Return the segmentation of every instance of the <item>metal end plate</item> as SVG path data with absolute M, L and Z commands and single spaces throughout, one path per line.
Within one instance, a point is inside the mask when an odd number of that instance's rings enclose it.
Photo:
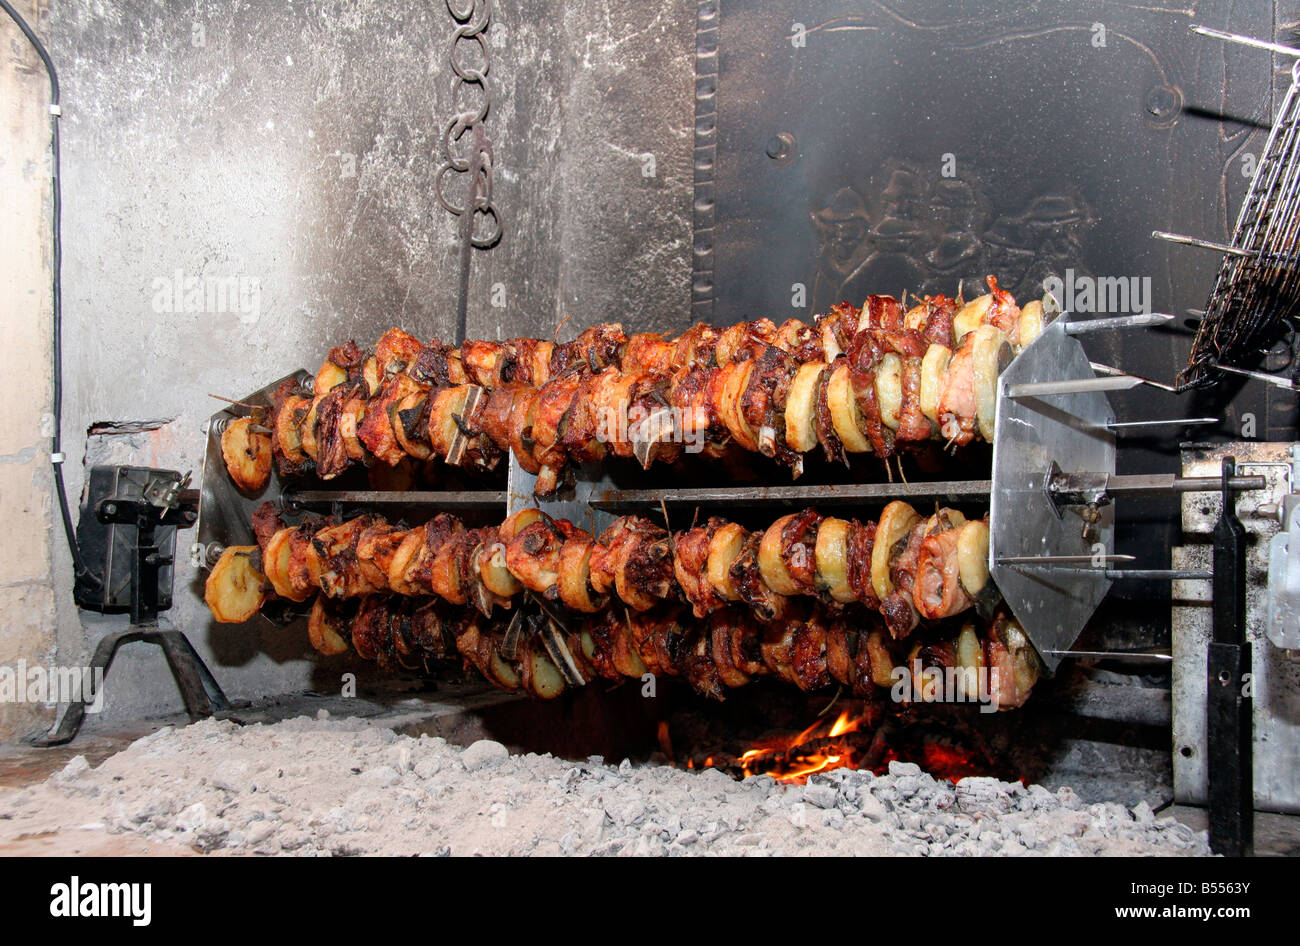
M 1011 386 L 1092 378 L 1094 374 L 1081 344 L 1064 332 L 1064 321 L 1057 319 L 1009 365 L 999 378 L 991 492 L 990 569 L 999 589 L 1049 670 L 1054 671 L 1061 659 L 1059 652 L 1071 647 L 1111 586 L 1104 565 L 1114 548 L 1113 506 L 1103 506 L 1085 541 L 1083 519 L 1069 510 L 1059 517 L 1046 492 L 1045 481 L 1053 461 L 1065 472 L 1115 472 L 1115 435 L 1106 427 L 1116 419 L 1104 392 L 1088 391 L 1013 399 L 1006 394 Z M 999 560 L 1049 556 L 1093 556 L 1100 542 L 1102 566 L 1094 570 L 999 564 Z

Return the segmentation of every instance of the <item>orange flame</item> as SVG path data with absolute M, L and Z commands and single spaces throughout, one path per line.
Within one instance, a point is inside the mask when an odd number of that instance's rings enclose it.
M 739 757 L 738 761 L 745 775 L 766 774 L 781 782 L 796 783 L 805 781 L 809 775 L 854 764 L 848 746 L 831 745 L 821 751 L 804 756 L 796 760 L 780 760 L 781 755 L 816 738 L 834 739 L 857 731 L 865 724 L 865 717 L 853 715 L 845 708 L 828 728 L 823 720 L 818 720 L 794 737 L 780 741 L 776 744 L 748 750 Z

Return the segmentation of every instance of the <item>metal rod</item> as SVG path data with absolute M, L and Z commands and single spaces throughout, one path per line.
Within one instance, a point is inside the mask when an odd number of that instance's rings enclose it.
M 1115 580 L 1135 579 L 1158 580 L 1210 580 L 1213 576 L 1212 571 L 1202 570 L 1172 569 L 1105 569 L 1105 577 Z
M 1063 325 L 1064 334 L 1073 336 L 1091 332 L 1152 326 L 1166 324 L 1176 319 L 1176 315 L 1160 313 L 1144 313 L 1134 315 L 1068 322 Z
M 710 505 L 757 505 L 810 502 L 820 505 L 831 505 L 914 498 L 930 498 L 987 502 L 993 485 L 988 479 L 926 482 L 760 487 L 717 487 L 678 489 L 618 490 L 595 490 L 589 503 L 592 508 L 605 511 L 641 508 L 660 503 Z
M 1093 370 L 1109 376 L 1120 377 L 1137 377 L 1143 383 L 1173 393 L 1178 393 L 1175 387 L 1140 376 L 1133 375 L 1118 368 L 1102 363 L 1089 361 L 1089 363 Z
M 1232 255 L 1247 258 L 1254 258 L 1256 254 L 1230 245 L 1202 239 L 1186 235 L 1157 230 L 1152 232 L 1152 237 L 1170 242 L 1211 250 L 1228 255 Z
M 328 505 L 333 503 L 366 505 L 379 504 L 428 505 L 443 507 L 481 507 L 504 506 L 506 502 L 506 492 L 498 490 L 470 490 L 466 491 L 315 491 L 285 492 L 281 497 L 290 506 Z
M 1213 417 L 1203 417 L 1201 418 L 1185 418 L 1159 419 L 1123 422 L 1112 422 L 1103 426 L 1107 429 L 1114 430 L 1130 429 L 1155 426 L 1184 426 L 1214 424 L 1220 423 L 1221 419 Z
M 1112 496 L 1137 495 L 1154 492 L 1211 492 L 1219 490 L 1222 484 L 1219 477 L 1183 477 L 1170 474 L 1132 474 L 1128 475 L 1112 475 L 1107 478 L 1105 491 Z M 1261 475 L 1251 476 L 1232 476 L 1228 482 L 1228 488 L 1234 491 L 1258 490 L 1267 488 L 1266 478 Z
M 1220 364 L 1215 364 L 1211 366 L 1218 370 L 1243 376 L 1262 381 L 1266 383 L 1292 391 L 1300 390 L 1293 382 L 1288 379 L 1262 372 L 1237 368 Z
M 1117 563 L 1128 563 L 1136 560 L 1134 556 L 1126 554 L 1118 554 L 1098 555 L 1085 554 L 1081 555 L 1061 555 L 1019 556 L 1001 557 L 996 560 L 996 564 L 1003 565 L 1034 566 L 1051 567 L 1060 564 L 1087 564 L 1097 562 L 1104 564 Z
M 1188 28 L 1192 33 L 1271 52 L 1276 54 L 1294 57 L 1300 57 L 1300 50 L 1279 44 L 1228 32 L 1201 25 L 1193 24 Z
M 1007 386 L 1006 396 L 1016 399 L 1083 393 L 1128 390 L 1145 383 L 1143 379 L 1135 376 L 1124 375 L 1074 379 L 1061 381 L 1029 382 Z
M 1045 654 L 1067 658 L 1110 659 L 1145 661 L 1172 662 L 1172 654 L 1161 652 L 1111 652 L 1086 650 L 1082 651 L 1068 650 L 1045 650 Z

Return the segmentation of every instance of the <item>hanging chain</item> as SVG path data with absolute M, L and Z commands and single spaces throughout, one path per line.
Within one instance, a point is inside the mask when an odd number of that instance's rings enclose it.
M 435 195 L 442 208 L 462 219 L 462 228 L 467 244 L 479 249 L 489 249 L 501 239 L 502 231 L 499 213 L 493 201 L 494 154 L 483 127 L 493 102 L 487 76 L 489 69 L 489 49 L 486 34 L 491 18 L 491 0 L 446 0 L 446 5 L 457 25 L 448 55 L 448 62 L 455 76 L 452 98 L 454 106 L 460 109 L 448 123 L 443 134 L 443 162 L 435 177 Z M 445 190 L 447 174 L 468 175 L 465 200 L 458 204 L 447 198 Z M 462 58 L 475 45 L 481 65 L 466 64 Z M 480 219 L 486 220 L 486 231 L 478 234 Z

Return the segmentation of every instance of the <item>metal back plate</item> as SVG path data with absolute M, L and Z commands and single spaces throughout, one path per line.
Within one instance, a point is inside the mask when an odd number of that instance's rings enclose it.
M 1105 426 L 1115 419 L 1106 395 L 1096 392 L 1013 399 L 1005 395 L 1010 384 L 1091 378 L 1094 374 L 1082 346 L 1064 331 L 1064 318 L 1058 318 L 1002 372 L 998 383 L 997 418 L 993 459 L 990 528 L 990 568 L 995 581 L 1049 670 L 1054 670 L 1060 659 L 1049 652 L 1068 650 L 1111 586 L 1102 569 L 1079 566 L 999 565 L 999 559 L 1028 556 L 1092 555 L 1100 542 L 1108 555 L 1114 549 L 1113 506 L 1105 506 L 1085 541 L 1082 518 L 1068 510 L 1059 516 L 1046 491 L 1045 481 L 1053 460 L 1065 472 L 1116 472 L 1115 435 Z
M 212 542 L 223 546 L 256 544 L 251 523 L 253 511 L 263 502 L 276 499 L 281 495 L 282 485 L 278 475 L 272 475 L 263 489 L 255 494 L 241 491 L 226 474 L 221 447 L 221 437 L 227 423 L 249 414 L 248 407 L 230 405 L 211 416 L 208 423 L 207 440 L 202 473 L 199 520 L 197 525 L 195 553 Z M 313 375 L 301 369 L 292 374 L 277 380 L 242 400 L 244 404 L 255 406 L 271 406 L 271 395 L 282 382 L 290 377 L 309 382 Z
M 613 488 L 608 474 L 597 465 L 592 466 L 584 465 L 576 468 L 574 486 L 570 489 L 562 489 L 556 499 L 540 500 L 533 495 L 537 476 L 524 471 L 511 450 L 509 458 L 506 500 L 506 512 L 508 516 L 527 508 L 538 508 L 556 519 L 566 519 L 597 537 L 616 518 L 613 514 L 593 508 L 590 504 L 593 499 Z

